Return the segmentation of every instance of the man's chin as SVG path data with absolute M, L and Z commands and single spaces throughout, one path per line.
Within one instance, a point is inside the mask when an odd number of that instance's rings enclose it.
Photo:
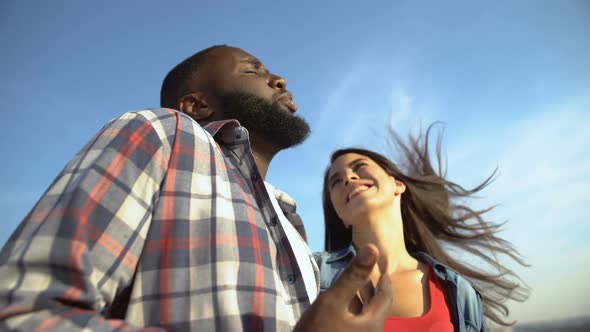
M 302 118 L 296 115 L 285 105 L 276 101 L 271 103 L 256 96 L 243 94 L 230 94 L 221 97 L 225 104 L 224 107 L 226 116 L 237 119 L 251 134 L 253 139 L 264 140 L 268 144 L 273 145 L 281 149 L 293 147 L 302 143 L 309 136 L 310 128 L 306 121 Z
M 290 125 L 286 130 L 280 133 L 275 133 L 279 137 L 275 137 L 275 139 L 280 145 L 284 149 L 294 147 L 304 142 L 308 137 L 310 133 L 310 128 L 306 121 L 299 117 L 292 115 L 288 115 L 292 117 Z

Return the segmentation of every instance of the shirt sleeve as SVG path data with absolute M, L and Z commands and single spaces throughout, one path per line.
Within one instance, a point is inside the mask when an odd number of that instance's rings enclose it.
M 128 325 L 122 320 L 114 318 L 113 308 L 127 305 L 122 298 L 131 291 L 133 278 L 152 218 L 152 209 L 159 196 L 160 185 L 166 173 L 170 152 L 169 140 L 174 138 L 174 132 L 168 134 L 153 112 L 125 113 L 106 125 L 66 166 L 50 186 L 33 209 L 20 224 L 0 253 L 0 330 L 20 330 L 24 331 L 51 330 L 65 331 L 86 329 L 93 330 L 133 330 L 140 329 Z

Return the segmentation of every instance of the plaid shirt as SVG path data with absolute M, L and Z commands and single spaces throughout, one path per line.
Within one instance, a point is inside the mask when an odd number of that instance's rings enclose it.
M 290 245 L 280 224 L 252 155 L 247 131 L 234 120 L 214 122 L 204 128 L 182 113 L 167 108 L 127 113 L 110 122 L 72 159 L 11 237 L 0 254 L 0 329 L 32 331 L 39 330 L 99 330 L 240 331 L 290 331 L 309 303 L 303 280 Z M 305 240 L 303 225 L 295 210 L 295 201 L 278 191 L 276 195 L 285 214 Z M 319 281 L 319 275 L 314 261 L 314 271 Z

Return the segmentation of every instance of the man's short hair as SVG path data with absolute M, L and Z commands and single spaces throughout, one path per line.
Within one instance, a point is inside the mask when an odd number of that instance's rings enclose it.
M 196 53 L 175 66 L 166 76 L 163 81 L 160 94 L 160 103 L 161 107 L 177 109 L 181 98 L 191 92 L 191 83 L 199 67 L 210 51 L 220 47 L 225 47 L 228 45 L 215 45 Z

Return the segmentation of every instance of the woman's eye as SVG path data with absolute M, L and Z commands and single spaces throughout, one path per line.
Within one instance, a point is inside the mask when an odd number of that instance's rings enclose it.
M 341 182 L 341 180 L 339 179 L 335 179 L 335 181 L 334 179 L 330 185 L 331 188 L 332 186 L 332 188 L 337 184 Z
M 354 170 L 357 170 L 363 167 L 369 165 L 365 163 L 357 163 L 354 168 Z

